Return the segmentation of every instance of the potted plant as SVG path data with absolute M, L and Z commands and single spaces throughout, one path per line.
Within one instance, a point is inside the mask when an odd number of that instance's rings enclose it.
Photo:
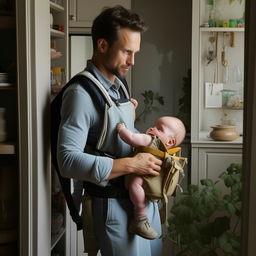
M 168 237 L 172 241 L 175 246 L 176 256 L 204 256 L 227 255 L 239 255 L 240 243 L 240 238 L 239 227 L 241 212 L 241 165 L 232 163 L 219 177 L 215 182 L 210 179 L 201 180 L 201 186 L 194 185 L 190 185 L 187 191 L 182 193 L 179 199 L 174 202 L 171 211 L 171 217 L 169 218 Z M 229 192 L 223 195 L 218 185 L 222 181 Z
M 143 97 L 143 108 L 140 114 L 136 117 L 136 121 L 144 120 L 142 121 L 144 122 L 146 121 L 146 117 L 154 111 L 158 111 L 158 109 L 157 104 L 164 105 L 164 100 L 163 96 L 160 96 L 158 92 L 154 92 L 151 90 L 146 90 L 141 94 Z

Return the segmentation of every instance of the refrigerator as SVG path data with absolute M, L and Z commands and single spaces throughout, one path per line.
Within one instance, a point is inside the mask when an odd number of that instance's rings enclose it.
M 79 72 L 83 70 L 86 66 L 87 60 L 91 59 L 93 51 L 93 47 L 91 35 L 89 34 L 73 34 L 75 35 L 70 35 L 70 78 L 72 77 Z

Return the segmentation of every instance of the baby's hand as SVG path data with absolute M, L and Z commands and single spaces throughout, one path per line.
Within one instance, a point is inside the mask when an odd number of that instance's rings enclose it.
M 120 132 L 124 127 L 125 129 L 125 124 L 123 123 L 118 123 L 117 126 L 117 131 Z
M 135 111 L 138 106 L 138 101 L 136 99 L 132 98 L 130 98 L 130 102 L 134 105 Z

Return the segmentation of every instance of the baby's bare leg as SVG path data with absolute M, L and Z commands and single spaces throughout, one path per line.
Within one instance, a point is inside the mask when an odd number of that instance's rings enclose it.
M 129 177 L 129 192 L 130 198 L 134 205 L 135 209 L 135 217 L 139 217 L 146 216 L 146 204 L 147 204 L 144 190 L 142 186 L 143 184 L 143 179 L 141 178 L 143 177 L 131 175 L 133 176 Z

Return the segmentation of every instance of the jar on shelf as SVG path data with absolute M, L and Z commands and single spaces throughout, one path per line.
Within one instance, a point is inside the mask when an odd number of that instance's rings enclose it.
M 221 91 L 222 95 L 222 105 L 224 108 L 235 109 L 243 109 L 243 99 L 241 99 L 241 95 L 235 90 L 234 90 L 225 89 Z
M 205 17 L 204 23 L 208 23 L 208 26 L 211 27 L 215 27 L 215 11 L 214 0 L 206 0 Z
M 236 129 L 236 126 L 226 125 L 217 125 L 210 128 L 214 129 L 210 132 L 210 137 L 215 140 L 220 141 L 231 141 L 237 139 L 239 136 L 239 134 Z
M 52 77 L 51 80 L 53 82 L 51 82 L 53 86 L 61 86 L 62 84 L 62 71 L 61 67 L 52 67 L 51 70 L 52 74 L 51 72 Z

